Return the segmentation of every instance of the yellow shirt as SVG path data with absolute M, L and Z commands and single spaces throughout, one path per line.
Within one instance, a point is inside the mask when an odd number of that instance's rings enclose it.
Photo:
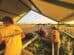
M 55 30 L 53 30 L 52 35 L 52 37 L 54 42 L 60 42 L 60 35 L 59 31 Z
M 4 28 L 0 30 L 0 33 L 2 38 L 1 39 L 5 40 L 6 45 L 5 54 L 3 55 L 21 55 L 19 54 L 22 48 L 22 46 L 21 35 L 22 31 L 19 26 L 15 25 L 11 25 L 9 26 Z

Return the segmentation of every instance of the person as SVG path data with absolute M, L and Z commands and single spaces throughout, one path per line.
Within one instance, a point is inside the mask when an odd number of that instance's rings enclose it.
M 3 21 L 4 26 L 0 31 L 0 42 L 5 41 L 6 46 L 5 49 L 4 55 L 20 55 L 22 50 L 22 39 L 21 39 L 23 35 L 24 37 L 24 32 L 22 30 L 19 26 L 14 24 L 12 18 L 7 16 L 5 16 L 2 21 Z
M 60 39 L 60 32 L 58 30 L 55 26 L 52 27 L 51 36 L 52 44 L 52 48 L 53 52 L 52 50 L 52 55 L 59 55 L 59 53 L 60 49 L 59 51 L 61 42 Z

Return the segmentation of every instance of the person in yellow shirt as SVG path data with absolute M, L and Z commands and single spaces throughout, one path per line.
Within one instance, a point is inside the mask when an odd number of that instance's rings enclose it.
M 52 28 L 51 34 L 52 32 L 51 36 L 52 42 L 52 47 L 53 45 L 52 50 L 55 52 L 52 52 L 52 55 L 59 55 L 59 53 L 60 49 L 59 51 L 61 43 L 60 37 L 60 33 L 56 27 L 54 25 Z
M 5 16 L 2 21 L 3 21 L 4 26 L 5 27 L 1 29 L 0 32 L 0 42 L 5 41 L 6 46 L 5 49 L 4 55 L 20 55 L 22 50 L 22 42 L 21 37 L 24 36 L 24 32 L 22 30 L 18 25 L 14 25 L 13 21 L 11 17 Z

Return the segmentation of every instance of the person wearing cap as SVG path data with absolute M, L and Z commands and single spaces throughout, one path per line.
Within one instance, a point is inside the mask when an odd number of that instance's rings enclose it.
M 60 49 L 59 51 L 61 43 L 60 38 L 60 33 L 56 27 L 54 25 L 52 28 L 51 35 L 52 45 L 52 47 L 53 45 L 52 50 L 54 50 L 54 53 L 52 52 L 53 55 L 59 55 L 59 53 Z
M 13 21 L 11 17 L 5 16 L 2 21 L 3 21 L 4 26 L 0 31 L 0 42 L 5 41 L 6 46 L 5 49 L 4 55 L 20 55 L 21 54 L 22 46 L 22 42 L 21 37 L 24 36 L 24 32 L 22 30 L 18 25 L 14 25 Z

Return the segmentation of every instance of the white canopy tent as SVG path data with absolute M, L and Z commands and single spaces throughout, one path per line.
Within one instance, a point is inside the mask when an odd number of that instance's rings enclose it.
M 59 23 L 51 19 L 40 14 L 32 10 L 30 11 L 29 11 L 27 15 L 23 16 L 24 17 L 20 19 L 17 23 L 18 24 L 57 24 Z

